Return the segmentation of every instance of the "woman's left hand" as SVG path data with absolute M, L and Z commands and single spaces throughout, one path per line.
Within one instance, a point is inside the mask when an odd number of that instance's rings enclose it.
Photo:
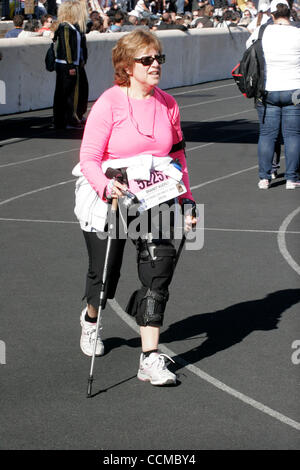
M 195 201 L 191 200 L 187 198 L 183 198 L 181 201 L 182 209 L 184 216 L 184 232 L 188 232 L 195 228 L 198 221 Z
M 184 231 L 186 232 L 190 232 L 194 227 L 195 229 L 198 220 L 197 217 L 196 217 L 192 215 L 186 215 L 184 219 Z

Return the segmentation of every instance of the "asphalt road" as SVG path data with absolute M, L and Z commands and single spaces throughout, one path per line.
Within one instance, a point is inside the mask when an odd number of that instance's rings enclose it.
M 70 172 L 78 160 L 82 132 L 70 130 L 57 133 L 51 128 L 51 109 L 0 117 L 0 166 L 1 281 L 0 364 L 0 449 L 182 450 L 186 449 L 209 450 L 299 450 L 300 412 L 299 400 L 300 344 L 299 301 L 300 252 L 299 247 L 300 225 L 299 191 L 286 191 L 283 156 L 279 177 L 268 191 L 258 190 L 257 149 L 257 117 L 252 101 L 244 98 L 230 79 L 170 90 L 180 106 L 183 129 L 187 143 L 187 155 L 191 184 L 196 201 L 204 206 L 204 246 L 198 250 L 185 250 L 179 261 L 170 290 L 170 298 L 161 335 L 161 350 L 175 359 L 172 369 L 178 374 L 178 385 L 174 387 L 154 387 L 136 379 L 140 349 L 138 330 L 123 310 L 131 292 L 138 286 L 133 245 L 127 242 L 121 279 L 115 299 L 105 308 L 103 336 L 107 354 L 95 361 L 93 392 L 92 399 L 85 398 L 90 361 L 79 349 L 80 327 L 79 323 L 87 264 L 84 240 L 74 215 L 74 178 Z

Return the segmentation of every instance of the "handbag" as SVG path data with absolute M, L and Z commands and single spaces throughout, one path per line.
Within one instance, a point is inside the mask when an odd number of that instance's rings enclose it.
M 50 72 L 53 72 L 55 69 L 55 59 L 56 59 L 54 47 L 54 43 L 53 41 L 47 51 L 45 58 L 45 62 L 46 70 Z

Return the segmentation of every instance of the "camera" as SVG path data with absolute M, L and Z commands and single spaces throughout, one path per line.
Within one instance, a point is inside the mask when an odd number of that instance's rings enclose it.
M 134 204 L 139 203 L 139 201 L 135 194 L 128 190 L 124 191 L 122 191 L 122 192 L 124 196 L 122 199 L 122 202 L 124 206 L 128 209 L 132 207 Z
M 121 200 L 124 207 L 128 210 L 136 204 L 140 204 L 137 210 L 142 213 L 145 209 L 143 206 L 142 202 L 138 199 L 136 195 L 127 189 L 128 190 L 122 190 L 122 192 L 124 196 Z M 126 168 L 120 168 L 116 169 L 112 168 L 108 168 L 105 173 L 106 177 L 110 179 L 115 179 L 121 183 L 123 183 L 128 184 L 126 170 Z

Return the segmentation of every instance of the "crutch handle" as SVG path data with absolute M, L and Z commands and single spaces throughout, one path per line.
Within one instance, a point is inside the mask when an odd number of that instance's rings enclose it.
M 115 212 L 117 211 L 118 203 L 118 198 L 113 198 L 112 203 L 112 211 L 116 211 Z

